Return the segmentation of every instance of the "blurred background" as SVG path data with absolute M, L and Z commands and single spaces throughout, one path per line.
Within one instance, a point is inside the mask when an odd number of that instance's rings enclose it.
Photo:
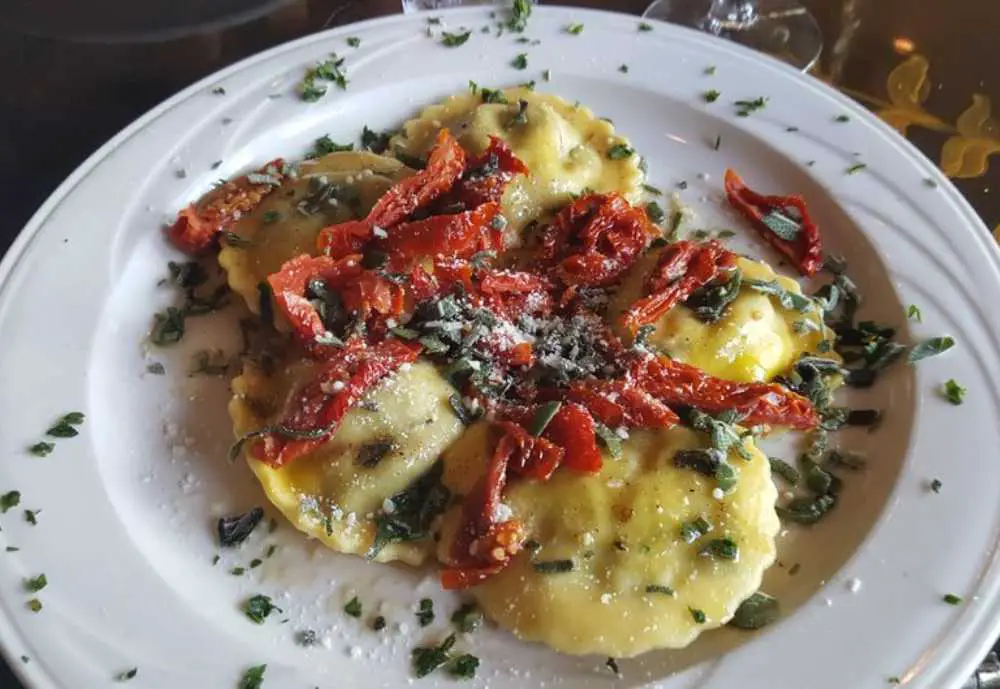
M 33 212 L 72 170 L 121 128 L 175 92 L 210 73 L 267 48 L 327 28 L 400 11 L 399 0 L 53 0 L 0 0 L 0 64 L 6 65 L 0 101 L 0 189 L 6 211 L 0 219 L 0 252 L 5 251 Z M 956 183 L 990 228 L 1000 229 L 1000 194 L 991 193 L 1000 163 L 990 158 L 1000 151 L 1000 122 L 991 115 L 992 102 L 1000 99 L 1000 73 L 993 41 L 1000 33 L 1000 1 L 990 0 L 799 0 L 817 20 L 824 50 L 810 72 L 857 99 L 909 138 Z M 642 14 L 651 0 L 550 2 L 542 4 L 570 4 Z M 993 666 L 967 682 L 967 688 L 1000 687 Z M 0 689 L 19 689 L 10 671 L 0 663 Z

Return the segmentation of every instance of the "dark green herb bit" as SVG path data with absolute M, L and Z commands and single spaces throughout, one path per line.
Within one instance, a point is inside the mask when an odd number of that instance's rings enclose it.
M 958 405 L 962 404 L 967 393 L 967 389 L 959 384 L 954 379 L 950 379 L 945 382 L 942 388 L 942 393 L 951 404 Z
M 814 524 L 821 520 L 829 510 L 835 506 L 836 498 L 831 495 L 822 495 L 815 498 L 807 498 L 803 497 L 794 499 L 784 506 L 778 506 L 776 510 L 779 517 L 784 520 L 806 525 Z
M 375 631 L 381 631 L 387 626 L 387 622 L 384 616 L 379 615 L 374 618 L 371 624 L 371 628 Z
M 296 644 L 305 647 L 315 646 L 319 644 L 319 640 L 316 631 L 309 629 L 296 631 L 295 638 Z
M 612 672 L 616 675 L 622 675 L 618 664 L 615 658 L 611 657 L 608 657 L 604 665 Z
M 443 32 L 442 37 L 441 44 L 447 47 L 457 47 L 462 45 L 467 42 L 467 41 L 471 35 L 471 31 L 467 31 L 463 33 L 455 33 Z
M 441 18 L 439 17 L 428 17 L 426 21 L 428 25 L 440 25 L 441 23 Z
M 938 185 L 936 181 L 930 178 L 925 178 L 923 181 L 924 185 L 930 188 L 937 188 Z
M 575 568 L 575 563 L 570 559 L 559 559 L 561 560 L 543 561 L 533 563 L 533 567 L 536 572 L 545 574 L 562 573 L 572 572 Z
M 714 89 L 712 89 L 703 93 L 702 97 L 705 102 L 709 103 L 713 103 L 717 101 L 720 96 L 720 92 Z
M 671 596 L 675 596 L 675 591 L 671 587 L 657 584 L 652 584 L 645 587 L 645 592 L 648 594 L 659 594 Z
M 834 118 L 835 121 L 839 123 L 845 123 L 851 120 L 850 119 L 846 114 L 840 114 Z
M 246 571 L 245 567 L 240 566 L 236 566 L 230 569 L 229 574 L 233 576 L 239 576 L 243 575 Z
M 550 69 L 547 69 L 543 70 L 542 75 L 543 80 L 547 82 L 551 80 L 551 71 Z
M 646 192 L 651 194 L 655 196 L 662 196 L 663 194 L 662 190 L 654 186 L 647 184 L 642 184 L 643 188 Z
M 384 546 L 390 543 L 418 540 L 425 537 L 429 534 L 432 521 L 445 509 L 451 496 L 450 491 L 441 484 L 442 466 L 439 462 L 426 474 L 420 478 L 403 491 L 391 497 L 394 508 L 392 513 L 379 512 L 375 517 L 376 533 L 373 544 L 366 556 L 370 559 L 375 557 Z
M 712 146 L 713 150 L 718 151 L 720 148 L 722 139 L 721 135 L 717 135 L 712 144 Z
M 797 237 L 801 230 L 801 223 L 776 209 L 772 209 L 767 214 L 763 216 L 761 220 L 767 227 L 772 232 L 780 238 L 787 241 L 794 241 Z
M 470 654 L 463 654 L 450 662 L 447 668 L 448 674 L 457 679 L 470 679 L 474 678 L 480 663 L 478 658 Z
M 510 65 L 516 69 L 522 70 L 526 69 L 528 65 L 526 53 L 520 53 L 511 61 Z
M 638 25 L 638 31 L 644 32 L 653 31 L 653 26 L 648 23 L 644 22 L 640 22 Z
M 328 134 L 315 139 L 313 147 L 310 152 L 306 155 L 306 159 L 314 159 L 336 152 L 354 151 L 354 143 L 344 144 L 339 144 L 333 141 Z
M 149 374 L 154 375 L 164 375 L 166 372 L 165 366 L 160 362 L 154 362 L 147 365 L 146 370 Z
M 20 548 L 12 546 L 6 546 L 5 551 L 8 552 L 19 552 Z
M 5 513 L 10 509 L 19 505 L 20 503 L 21 495 L 20 491 L 14 490 L 6 493 L 0 496 L 0 513 Z
M 697 624 L 704 624 L 706 621 L 706 615 L 702 610 L 689 607 L 689 610 L 692 617 Z
M 552 401 L 539 405 L 530 424 L 527 429 L 531 434 L 537 437 L 541 435 L 561 408 L 563 402 L 557 401 Z
M 357 596 L 354 597 L 344 605 L 344 612 L 349 616 L 356 618 L 360 618 L 362 614 L 362 604 Z
M 790 485 L 797 485 L 801 477 L 799 471 L 787 462 L 779 458 L 768 457 L 772 473 L 779 476 Z
M 845 170 L 845 174 L 852 175 L 865 169 L 867 165 L 859 162 L 852 165 Z
M 665 218 L 665 212 L 657 202 L 653 201 L 647 204 L 645 208 L 648 219 L 655 224 L 659 224 L 663 222 Z
M 944 602 L 950 605 L 957 605 L 962 603 L 963 599 L 957 595 L 949 593 L 950 594 L 946 594 L 941 598 Z
M 526 29 L 528 19 L 531 15 L 532 7 L 530 0 L 514 0 L 511 10 L 511 14 L 506 26 L 510 31 L 518 33 L 522 32 Z
M 953 338 L 949 336 L 942 336 L 928 339 L 918 344 L 911 349 L 907 357 L 908 363 L 914 364 L 924 359 L 938 355 L 950 349 L 954 346 L 955 342 Z
M 126 671 L 120 673 L 115 676 L 115 681 L 119 682 L 123 682 L 128 681 L 134 678 L 138 674 L 138 669 L 134 667 Z
M 910 304 L 907 309 L 907 318 L 914 321 L 918 322 L 922 322 L 922 314 L 920 309 L 916 305 Z
M 257 624 L 263 624 L 267 617 L 274 611 L 282 612 L 282 610 L 274 605 L 271 598 L 262 594 L 256 594 L 245 601 L 242 606 L 242 610 L 248 619 Z
M 85 415 L 80 412 L 70 412 L 59 419 L 55 425 L 46 431 L 47 435 L 60 438 L 68 438 L 77 436 L 79 432 L 74 426 L 81 425 L 85 419 Z
M 356 459 L 356 463 L 366 468 L 372 468 L 376 466 L 389 454 L 396 449 L 395 443 L 391 440 L 373 442 L 362 446 L 359 450 Z
M 739 100 L 734 102 L 737 109 L 737 115 L 741 117 L 746 117 L 753 112 L 763 109 L 766 105 L 769 99 L 765 97 L 758 97 L 752 100 Z
M 605 425 L 600 423 L 595 423 L 595 432 L 597 436 L 613 458 L 620 458 L 622 454 L 622 445 L 621 440 L 616 433 Z
M 776 621 L 779 615 L 779 604 L 777 599 L 761 592 L 756 592 L 740 604 L 729 623 L 729 625 L 740 629 L 751 630 L 759 629 Z
M 262 685 L 264 675 L 267 665 L 264 664 L 251 667 L 245 670 L 240 680 L 239 689 L 260 689 Z
M 708 76 L 714 76 L 716 72 L 716 66 L 712 65 L 708 65 L 703 71 L 704 74 Z
M 628 65 L 623 63 L 618 67 L 618 71 L 622 73 L 628 73 L 629 69 Z
M 693 470 L 706 476 L 713 477 L 724 460 L 725 456 L 723 452 L 715 448 L 703 448 L 699 449 L 682 449 L 675 452 L 674 457 L 674 465 L 680 468 L 685 468 Z
M 739 547 L 733 540 L 728 538 L 714 539 L 708 542 L 698 553 L 704 556 L 723 560 L 736 561 L 739 557 Z
M 457 634 L 450 634 L 439 646 L 425 647 L 418 647 L 412 651 L 412 664 L 414 672 L 417 678 L 425 677 L 444 665 L 450 659 L 449 652 L 456 642 Z
M 693 520 L 683 523 L 680 530 L 681 539 L 689 544 L 693 543 L 704 535 L 712 531 L 713 527 L 705 518 L 699 516 Z
M 501 89 L 489 89 L 484 87 L 480 87 L 480 94 L 483 102 L 486 103 L 507 104 L 508 102 Z
M 24 517 L 27 522 L 33 526 L 37 525 L 37 516 L 42 510 L 30 510 L 26 509 L 24 512 Z
M 23 582 L 25 590 L 36 593 L 44 589 L 47 585 L 47 576 L 43 573 L 31 578 L 25 578 Z
M 901 683 L 901 681 L 899 677 L 893 676 L 891 676 L 887 678 L 887 682 L 890 684 L 897 685 Z
M 483 618 L 482 614 L 477 605 L 473 603 L 465 603 L 451 615 L 451 622 L 461 631 L 465 633 L 470 633 L 474 631 L 481 625 Z
M 28 450 L 32 455 L 39 457 L 47 457 L 54 449 L 56 444 L 48 442 L 42 441 L 29 447 Z
M 215 95 L 225 95 L 226 92 L 225 88 L 220 86 L 221 87 L 216 87 L 212 89 L 212 94 Z
M 168 307 L 165 311 L 154 314 L 154 324 L 150 334 L 150 339 L 153 344 L 161 346 L 178 342 L 183 337 L 185 330 L 185 316 L 183 311 L 176 307 Z
M 635 151 L 627 145 L 623 143 L 619 143 L 610 147 L 607 153 L 607 157 L 612 160 L 619 160 L 631 157 Z
M 431 624 L 435 618 L 435 614 L 433 608 L 433 601 L 427 597 L 420 600 L 418 610 L 416 613 L 416 617 L 420 626 L 425 627 Z
M 359 47 L 361 43 L 361 39 L 358 37 L 352 36 L 346 38 L 346 43 L 351 47 L 355 48 Z
M 941 488 L 943 487 L 943 483 L 938 479 L 934 479 L 930 482 L 929 486 L 932 492 L 936 494 L 940 493 Z
M 566 26 L 565 29 L 566 32 L 572 35 L 578 35 L 583 32 L 584 27 L 583 23 L 575 22 Z
M 222 231 L 221 236 L 225 241 L 226 245 L 234 248 L 241 249 L 250 247 L 253 243 L 250 239 L 245 238 L 240 235 L 230 231 Z
M 262 565 L 263 563 L 262 559 L 258 558 L 255 558 L 250 561 L 249 566 L 250 569 L 254 569 Z
M 264 510 L 260 507 L 256 507 L 245 513 L 219 519 L 217 525 L 217 532 L 220 545 L 224 547 L 234 547 L 245 541 L 264 517 Z
M 44 606 L 38 598 L 33 598 L 27 601 L 26 605 L 31 612 L 37 613 L 41 611 Z
M 784 130 L 787 132 L 798 132 L 799 128 L 796 126 L 789 126 Z

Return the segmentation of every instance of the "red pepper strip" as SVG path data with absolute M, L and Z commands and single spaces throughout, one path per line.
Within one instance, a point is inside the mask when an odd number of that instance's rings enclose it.
M 602 457 L 597 445 L 593 418 L 583 406 L 572 402 L 564 402 L 556 414 L 545 429 L 543 435 L 566 452 L 561 464 L 577 472 L 590 473 L 600 472 L 602 466 Z
M 768 424 L 809 430 L 818 424 L 819 417 L 809 400 L 776 383 L 742 383 L 715 378 L 692 366 L 664 358 L 651 356 L 635 363 L 631 372 L 640 387 L 665 404 L 691 406 L 705 412 L 714 414 L 734 409 L 742 415 L 742 423 L 749 425 Z
M 745 185 L 741 177 L 731 169 L 727 169 L 724 180 L 727 197 L 731 205 L 743 214 L 766 241 L 790 260 L 803 275 L 811 277 L 819 271 L 823 263 L 822 241 L 818 227 L 810 217 L 804 200 L 800 195 L 779 196 L 775 195 L 765 196 L 751 190 Z M 793 240 L 787 240 L 780 237 L 770 228 L 764 220 L 767 215 L 776 211 L 789 215 L 798 222 L 800 229 Z M 794 209 L 794 214 L 787 214 L 787 209 Z
M 656 266 L 645 281 L 645 296 L 632 304 L 623 316 L 623 324 L 634 335 L 641 326 L 653 323 L 678 303 L 687 299 L 694 291 L 719 277 L 722 272 L 732 270 L 736 263 L 736 256 L 714 240 L 699 245 L 684 239 L 666 247 L 663 251 Z
M 462 204 L 465 208 L 472 209 L 486 203 L 500 202 L 509 183 L 518 174 L 529 174 L 529 169 L 516 156 L 502 139 L 491 135 L 489 145 L 483 154 L 468 159 L 465 171 L 461 179 L 450 193 L 439 201 L 438 205 L 443 208 L 453 204 Z
M 432 216 L 422 220 L 399 224 L 390 230 L 388 238 L 379 242 L 379 248 L 390 254 L 390 264 L 396 267 L 404 266 L 425 257 L 458 258 L 469 258 L 481 251 L 497 251 L 503 248 L 503 232 L 492 225 L 492 221 L 499 215 L 500 207 L 498 203 L 486 203 L 473 210 L 447 215 Z
M 216 235 L 227 228 L 237 219 L 253 210 L 263 198 L 277 187 L 267 183 L 251 183 L 247 175 L 243 175 L 214 189 L 199 200 L 180 211 L 176 220 L 167 230 L 168 239 L 179 249 L 191 255 L 200 253 L 211 247 Z M 284 178 L 280 171 L 285 162 L 279 158 L 270 162 L 258 170 L 256 174 L 264 174 L 280 183 Z
M 295 406 L 279 425 L 294 431 L 312 431 L 321 429 L 325 431 L 320 438 L 293 439 L 277 434 L 268 435 L 255 445 L 255 455 L 275 469 L 323 445 L 332 434 L 349 410 L 376 384 L 404 364 L 414 362 L 422 349 L 419 344 L 397 340 L 386 340 L 367 349 L 351 352 L 340 358 L 329 362 L 318 372 L 317 376 L 292 397 Z
M 562 259 L 554 268 L 553 273 L 569 286 L 599 286 L 613 283 L 635 263 L 650 241 L 659 234 L 642 209 L 632 207 L 618 194 L 583 196 L 558 214 L 543 237 L 541 256 L 542 262 L 550 262 L 562 255 Z
M 429 156 L 427 168 L 397 183 L 382 196 L 363 220 L 328 226 L 320 232 L 317 241 L 319 249 L 325 254 L 339 257 L 360 252 L 366 242 L 372 238 L 374 227 L 388 229 L 402 222 L 419 208 L 425 207 L 452 188 L 461 175 L 465 165 L 465 154 L 457 140 L 444 128 L 439 133 Z
M 328 284 L 332 283 L 342 285 L 359 277 L 364 271 L 360 264 L 361 256 L 353 255 L 338 259 L 326 256 L 314 257 L 304 254 L 285 262 L 279 271 L 268 276 L 267 280 L 273 292 L 276 303 L 291 324 L 296 337 L 300 343 L 310 351 L 314 351 L 316 338 L 324 334 L 326 330 L 319 315 L 314 307 L 305 296 L 309 282 L 314 279 L 320 279 Z
M 676 414 L 667 406 L 643 390 L 625 380 L 594 380 L 592 381 L 577 381 L 571 384 L 566 394 L 566 398 L 582 404 L 596 420 L 612 429 L 621 427 L 634 428 L 670 428 L 677 424 L 679 420 Z

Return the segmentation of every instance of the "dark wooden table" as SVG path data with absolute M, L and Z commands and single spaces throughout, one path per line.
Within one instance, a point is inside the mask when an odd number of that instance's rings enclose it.
M 215 70 L 274 45 L 333 26 L 400 11 L 399 0 L 29 0 L 1 0 L 0 5 L 0 64 L 5 65 L 0 103 L 0 192 L 5 210 L 0 220 L 0 251 L 8 247 L 35 209 L 84 158 L 125 125 L 171 94 Z M 991 155 L 1000 152 L 1000 121 L 991 117 L 992 98 L 1000 98 L 1000 73 L 995 68 L 994 38 L 1000 34 L 1000 2 L 988 0 L 803 0 L 822 24 L 826 48 L 813 74 L 856 98 L 907 136 L 957 184 L 990 228 L 1000 229 L 1000 194 L 990 192 L 1000 176 L 1000 162 L 990 170 Z M 640 14 L 649 0 L 555 2 L 545 4 L 575 4 Z M 0 662 L 0 689 L 17 689 L 20 685 Z M 1000 686 L 969 680 L 968 687 Z

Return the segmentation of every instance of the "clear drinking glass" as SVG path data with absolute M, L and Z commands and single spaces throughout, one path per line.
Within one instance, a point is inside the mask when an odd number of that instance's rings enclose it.
M 816 61 L 822 47 L 822 36 L 818 24 L 807 9 L 793 0 L 708 0 L 656 0 L 646 10 L 642 16 L 692 27 L 730 40 L 776 57 L 802 70 L 808 69 Z

